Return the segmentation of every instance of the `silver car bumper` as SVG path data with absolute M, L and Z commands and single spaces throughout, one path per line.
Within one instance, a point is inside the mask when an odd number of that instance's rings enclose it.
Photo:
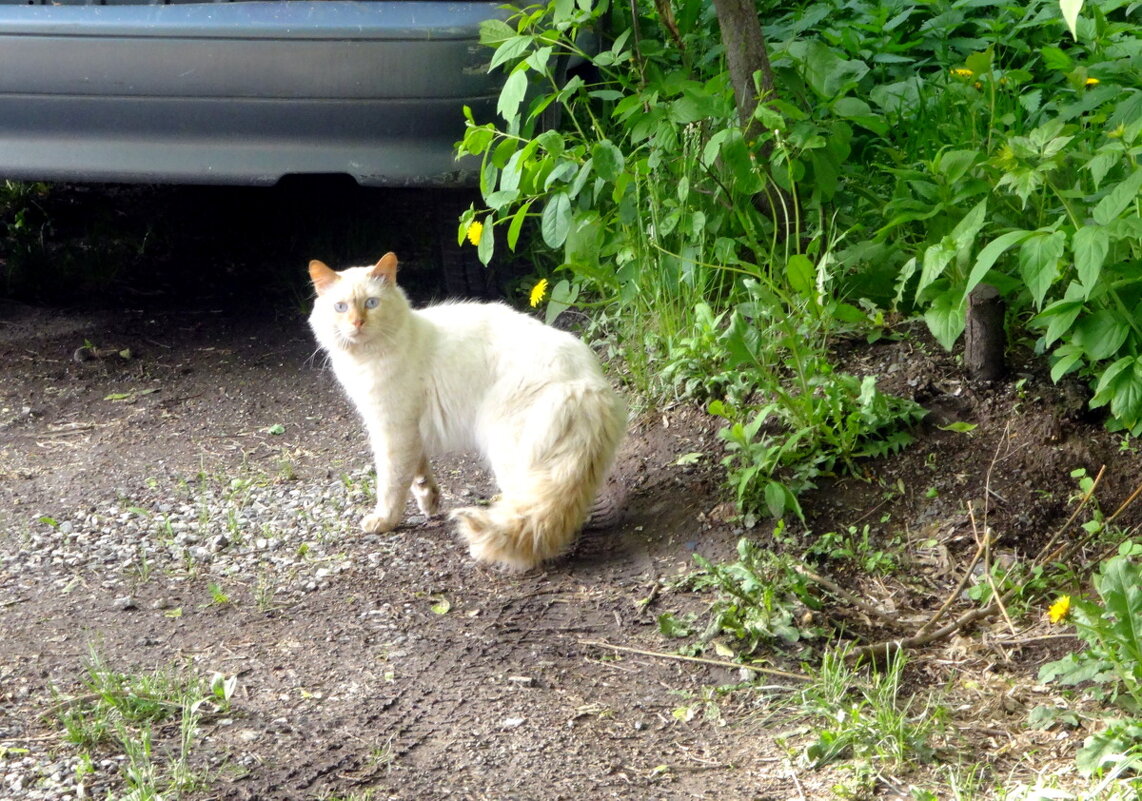
M 162 5 L 0 5 L 0 178 L 44 180 L 272 184 L 286 174 L 347 173 L 365 185 L 412 186 L 459 186 L 472 182 L 474 165 L 455 162 L 452 145 L 463 136 L 462 105 L 471 106 L 478 119 L 492 119 L 500 83 L 485 69 L 491 51 L 477 44 L 480 21 L 505 14 L 498 3 L 313 0 Z

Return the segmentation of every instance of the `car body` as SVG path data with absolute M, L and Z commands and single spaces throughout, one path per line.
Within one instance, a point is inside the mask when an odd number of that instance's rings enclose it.
M 105 0 L 106 4 L 0 0 L 0 179 L 24 180 L 271 185 L 288 174 L 349 174 L 364 186 L 463 186 L 472 184 L 479 164 L 456 162 L 453 145 L 464 135 L 463 105 L 471 107 L 477 119 L 491 120 L 503 78 L 487 71 L 491 51 L 478 43 L 480 21 L 507 15 L 501 3 L 414 0 L 254 0 L 247 2 L 174 2 L 167 4 L 133 0 Z

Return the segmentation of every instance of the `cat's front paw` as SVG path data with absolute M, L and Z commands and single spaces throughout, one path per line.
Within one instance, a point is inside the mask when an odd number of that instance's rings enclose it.
M 401 517 L 400 513 L 394 514 L 384 514 L 379 512 L 375 512 L 364 516 L 361 520 L 361 526 L 367 533 L 384 533 L 393 530 L 399 524 Z

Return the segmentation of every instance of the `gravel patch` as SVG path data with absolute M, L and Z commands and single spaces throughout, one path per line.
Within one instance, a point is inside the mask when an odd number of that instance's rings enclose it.
M 356 558 L 373 568 L 392 555 L 395 534 L 363 534 L 356 523 L 371 504 L 371 475 L 362 471 L 341 478 L 314 484 L 301 482 L 255 483 L 238 478 L 224 486 L 204 483 L 183 486 L 173 499 L 153 491 L 149 497 L 123 497 L 86 512 L 72 512 L 60 517 L 34 513 L 25 522 L 27 530 L 15 546 L 0 553 L 0 585 L 10 599 L 34 581 L 64 589 L 81 574 L 94 578 L 104 590 L 123 589 L 109 602 L 114 608 L 127 609 L 135 605 L 130 591 L 154 571 L 176 574 L 247 578 L 262 575 L 272 578 L 278 591 L 291 596 L 320 589 L 330 576 L 348 569 L 352 563 L 343 551 L 347 538 L 352 538 Z M 423 517 L 409 516 L 406 526 L 425 522 Z
M 373 476 L 363 469 L 325 482 L 203 479 L 164 489 L 154 486 L 139 492 L 120 492 L 120 497 L 86 510 L 37 512 L 13 521 L 15 532 L 0 552 L 0 604 L 12 607 L 38 592 L 72 593 L 80 587 L 102 599 L 108 610 L 167 609 L 173 605 L 162 599 L 142 601 L 135 594 L 156 573 L 171 581 L 208 578 L 230 591 L 235 585 L 246 585 L 255 605 L 263 611 L 290 604 L 325 587 L 333 576 L 358 568 L 382 579 L 386 568 L 406 569 L 411 553 L 447 545 L 400 530 L 382 535 L 362 533 L 357 522 L 373 501 Z M 124 757 L 89 760 L 70 751 L 62 737 L 28 738 L 32 722 L 0 715 L 0 799 L 7 801 L 58 801 L 110 797 L 120 785 Z M 5 665 L 0 661 L 0 701 L 28 700 L 34 692 L 25 680 L 7 687 Z M 424 516 L 408 515 L 402 530 L 425 522 Z M 45 696 L 37 705 L 49 710 L 55 700 Z

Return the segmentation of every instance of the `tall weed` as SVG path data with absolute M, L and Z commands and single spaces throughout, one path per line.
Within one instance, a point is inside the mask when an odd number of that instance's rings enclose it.
M 627 9 L 591 2 L 556 2 L 527 8 L 507 22 L 488 22 L 482 30 L 485 43 L 495 48 L 490 64 L 509 73 L 498 107 L 503 123 L 469 121 L 460 153 L 482 157 L 483 209 L 472 208 L 461 220 L 458 238 L 472 237 L 486 262 L 501 245 L 516 249 L 530 219 L 557 263 L 546 311 L 549 320 L 573 304 L 596 307 L 596 323 L 612 328 L 638 388 L 653 397 L 677 395 L 714 399 L 711 411 L 725 418 L 731 480 L 744 507 L 801 513 L 795 496 L 816 476 L 879 449 L 873 441 L 894 448 L 905 440 L 894 433 L 919 415 L 914 406 L 889 401 L 877 392 L 873 379 L 859 380 L 832 369 L 827 350 L 836 330 L 866 324 L 868 312 L 834 295 L 834 265 L 828 207 L 840 192 L 841 168 L 850 155 L 854 123 L 880 128 L 861 103 L 841 97 L 822 114 L 808 114 L 793 103 L 776 101 L 757 107 L 766 134 L 748 142 L 739 124 L 711 5 L 696 0 L 674 3 L 672 21 L 660 20 L 657 8 L 630 19 Z M 817 52 L 800 52 L 812 91 L 849 93 L 859 78 L 842 59 L 816 64 Z M 796 215 L 795 231 L 781 231 L 757 208 L 785 201 Z M 563 122 L 557 130 L 542 127 L 555 108 Z M 578 45 L 589 38 L 602 44 L 590 53 Z M 579 61 L 579 70 L 565 73 L 567 61 Z

